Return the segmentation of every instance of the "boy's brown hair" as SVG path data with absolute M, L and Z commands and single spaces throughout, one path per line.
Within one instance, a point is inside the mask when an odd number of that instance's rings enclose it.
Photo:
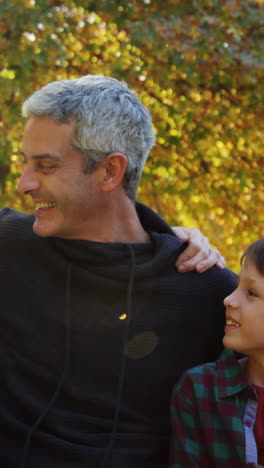
M 241 258 L 241 266 L 244 262 L 249 261 L 253 263 L 257 269 L 259 273 L 264 275 L 264 238 L 261 238 L 250 245 L 243 254 Z

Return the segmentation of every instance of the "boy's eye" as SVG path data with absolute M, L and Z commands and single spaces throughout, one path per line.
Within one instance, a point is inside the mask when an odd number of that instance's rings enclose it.
M 257 296 L 256 292 L 252 289 L 249 289 L 248 291 L 248 295 L 251 296 L 256 297 Z

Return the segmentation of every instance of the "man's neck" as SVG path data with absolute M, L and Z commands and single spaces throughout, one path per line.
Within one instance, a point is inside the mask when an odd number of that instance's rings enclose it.
M 138 217 L 134 202 L 125 196 L 118 198 L 118 202 L 114 201 L 110 198 L 109 202 L 104 203 L 93 213 L 92 220 L 87 220 L 78 232 L 72 239 L 89 240 L 89 241 L 109 243 L 146 243 L 150 242 L 150 238 L 146 231 L 143 228 Z

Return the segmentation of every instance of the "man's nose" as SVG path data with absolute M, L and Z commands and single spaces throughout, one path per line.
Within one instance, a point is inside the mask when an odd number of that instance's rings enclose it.
M 17 188 L 20 194 L 29 194 L 38 190 L 40 184 L 38 179 L 36 175 L 29 167 L 26 167 L 23 172 L 18 182 L 18 184 Z

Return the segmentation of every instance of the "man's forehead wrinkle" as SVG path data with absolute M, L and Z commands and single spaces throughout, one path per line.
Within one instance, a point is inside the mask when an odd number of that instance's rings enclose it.
M 48 159 L 57 160 L 55 161 L 60 161 L 60 158 L 54 155 L 47 153 L 42 153 L 44 154 L 40 154 L 32 155 L 31 158 L 35 160 Z M 23 158 L 26 159 L 26 155 L 22 149 L 20 152 L 20 153 Z
M 43 159 L 50 159 L 58 161 L 60 160 L 60 158 L 51 154 L 47 153 L 43 154 L 32 155 L 32 159 L 38 160 Z

